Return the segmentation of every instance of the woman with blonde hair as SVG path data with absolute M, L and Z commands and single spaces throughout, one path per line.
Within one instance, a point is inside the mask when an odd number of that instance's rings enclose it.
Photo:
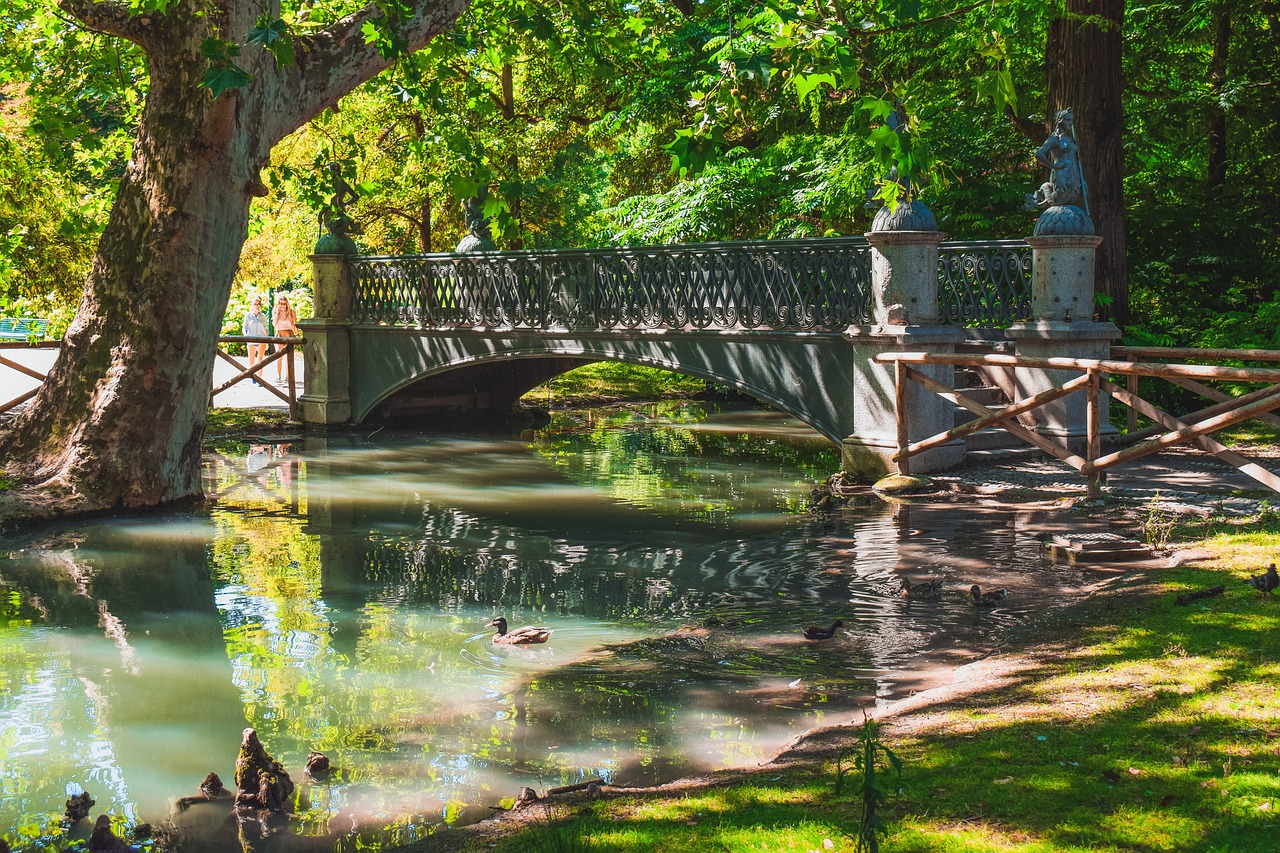
M 272 320 L 277 337 L 296 337 L 300 334 L 297 325 L 297 316 L 286 295 L 282 292 L 277 295 L 275 305 L 273 309 Z M 277 376 L 277 381 L 281 380 L 283 358 L 276 360 Z M 275 351 L 280 352 L 281 344 L 275 344 Z

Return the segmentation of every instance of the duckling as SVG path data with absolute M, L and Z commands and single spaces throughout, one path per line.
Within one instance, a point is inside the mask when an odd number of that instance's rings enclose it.
M 813 626 L 806 627 L 803 632 L 805 639 L 812 640 L 826 640 L 832 638 L 837 630 L 843 626 L 843 621 L 837 620 L 828 628 Z
M 500 616 L 490 622 L 489 626 L 497 628 L 497 632 L 492 639 L 493 644 L 527 645 L 547 643 L 551 630 L 547 628 L 530 626 L 524 626 L 508 633 L 508 624 L 506 618 Z
M 970 589 L 970 595 L 974 606 L 979 607 L 994 607 L 1004 603 L 1007 597 L 1007 591 L 1003 588 L 994 591 L 983 593 L 978 585 L 974 584 Z
M 1260 592 L 1270 594 L 1278 587 L 1280 587 L 1280 574 L 1277 573 L 1276 565 L 1272 563 L 1263 574 L 1248 579 L 1244 582 L 1252 586 Z
M 940 597 L 942 591 L 943 583 L 942 579 L 933 579 L 914 584 L 910 582 L 908 578 L 904 577 L 901 580 L 901 597 L 907 599 L 936 599 Z

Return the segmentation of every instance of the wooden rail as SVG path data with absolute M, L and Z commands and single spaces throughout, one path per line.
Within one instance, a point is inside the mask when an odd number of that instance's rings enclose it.
M 255 343 L 276 345 L 279 349 L 251 368 L 245 365 L 218 347 L 217 356 L 234 366 L 238 372 L 233 378 L 212 389 L 210 396 L 210 407 L 216 396 L 238 383 L 262 376 L 263 368 L 283 358 L 287 382 L 284 390 L 278 389 L 265 380 L 260 383 L 263 388 L 284 402 L 289 408 L 290 418 L 296 420 L 298 415 L 297 390 L 297 380 L 293 354 L 304 341 L 301 337 L 260 337 L 228 336 L 219 338 L 219 344 L 236 343 Z M 46 378 L 45 374 L 4 356 L 2 352 L 7 350 L 28 351 L 38 349 L 60 349 L 61 341 L 46 341 L 35 343 L 11 342 L 0 342 L 0 367 L 8 368 L 43 383 Z M 39 390 L 39 385 L 7 401 L 0 401 L 0 415 L 32 399 Z
M 911 457 L 983 428 L 998 426 L 1068 464 L 1087 478 L 1091 498 L 1100 495 L 1106 470 L 1180 444 L 1190 444 L 1212 454 L 1276 492 L 1280 492 L 1280 477 L 1209 437 L 1210 433 L 1280 408 L 1280 368 L 1249 368 L 1193 364 L 1171 364 L 1140 361 L 1024 357 L 1005 355 L 906 353 L 883 353 L 875 361 L 895 364 L 898 448 L 893 458 L 902 473 L 909 474 Z M 935 364 L 1081 371 L 1082 375 L 995 412 L 909 366 Z M 1086 429 L 1084 457 L 1011 419 L 1082 389 L 1086 395 Z M 979 416 L 976 420 L 913 443 L 908 441 L 905 382 L 913 381 Z M 1178 419 L 1137 395 L 1133 381 L 1137 376 L 1162 378 L 1184 387 L 1201 386 L 1218 403 Z M 1155 432 L 1129 447 L 1102 455 L 1102 393 L 1156 422 Z M 1113 353 L 1139 358 L 1194 358 L 1206 360 L 1280 361 L 1280 352 L 1249 350 L 1200 350 L 1153 348 L 1113 348 Z M 1197 379 L 1268 383 L 1265 387 L 1237 397 L 1200 385 Z M 1106 375 L 1122 375 L 1130 378 L 1130 387 L 1118 386 Z
M 240 382 L 248 380 L 257 381 L 263 388 L 279 398 L 289 406 L 290 420 L 297 420 L 298 411 L 295 370 L 293 354 L 296 346 L 302 342 L 302 338 L 292 337 L 227 336 L 219 338 L 219 343 L 275 344 L 277 349 L 255 365 L 248 367 L 218 347 L 217 356 L 232 365 L 238 371 L 237 375 L 211 390 L 210 407 L 214 406 L 214 397 Z M 282 392 L 264 379 L 263 368 L 283 358 L 287 377 L 286 392 Z

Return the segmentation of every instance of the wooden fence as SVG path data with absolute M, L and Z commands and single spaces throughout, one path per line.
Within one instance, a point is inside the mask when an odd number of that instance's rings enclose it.
M 900 353 L 884 353 L 875 360 L 895 365 L 898 452 L 892 457 L 902 473 L 909 473 L 911 457 L 982 429 L 998 426 L 1071 466 L 1086 477 L 1090 496 L 1099 496 L 1106 470 L 1180 444 L 1190 444 L 1210 453 L 1274 491 L 1280 492 L 1280 477 L 1210 437 L 1213 432 L 1280 408 L 1280 369 L 1066 358 L 1033 358 L 1008 355 Z M 928 364 L 1079 371 L 1082 375 L 997 411 L 981 404 L 913 368 L 911 364 Z M 1070 448 L 1013 421 L 1019 416 L 1080 390 L 1086 394 L 1085 456 L 1074 453 Z M 907 383 L 914 382 L 977 415 L 977 419 L 914 443 L 908 439 Z M 1109 380 L 1108 375 L 1161 378 L 1216 400 L 1215 404 L 1179 418 L 1169 414 L 1138 395 L 1136 382 L 1124 388 Z M 1101 393 L 1156 423 L 1150 430 L 1132 430 L 1125 447 L 1103 455 L 1102 451 Z M 1205 360 L 1280 361 L 1280 352 L 1258 359 L 1259 350 L 1192 350 L 1167 348 L 1115 349 L 1132 358 L 1197 358 Z M 1268 383 L 1264 387 L 1236 398 L 1202 383 L 1215 380 L 1249 383 Z
M 283 390 L 262 379 L 260 386 L 288 405 L 291 419 L 298 420 L 297 379 L 294 361 L 294 353 L 304 341 L 298 337 L 260 337 L 228 336 L 219 338 L 218 357 L 232 365 L 238 371 L 234 377 L 212 389 L 210 395 L 210 406 L 214 406 L 214 398 L 236 384 L 262 377 L 265 368 L 283 358 L 286 381 Z M 60 341 L 48 341 L 35 343 L 15 342 L 0 342 L 0 367 L 10 369 L 41 382 L 45 380 L 46 374 L 5 356 L 3 352 L 11 350 L 20 351 L 60 349 Z M 250 343 L 275 345 L 277 349 L 251 368 L 223 350 L 223 344 L 249 344 Z M 0 401 L 0 415 L 32 399 L 39 390 L 39 385 L 7 401 Z

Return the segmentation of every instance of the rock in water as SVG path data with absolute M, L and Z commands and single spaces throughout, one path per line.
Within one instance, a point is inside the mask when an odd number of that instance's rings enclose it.
M 217 799 L 229 797 L 231 794 L 225 787 L 220 778 L 215 772 L 209 772 L 199 785 L 200 792 L 210 799 Z
M 80 794 L 71 796 L 66 802 L 65 814 L 68 820 L 73 824 L 86 818 L 95 802 L 86 790 Z
M 331 770 L 331 766 L 330 759 L 322 753 L 318 752 L 310 752 L 305 767 L 306 775 L 313 779 L 327 777 Z
M 253 728 L 245 728 L 235 768 L 235 780 L 237 787 L 236 806 L 277 811 L 286 811 L 295 786 L 284 767 L 266 753 Z
M 97 819 L 89 843 L 89 853 L 129 853 L 130 849 L 121 839 L 114 835 L 110 825 L 110 816 L 101 814 Z

